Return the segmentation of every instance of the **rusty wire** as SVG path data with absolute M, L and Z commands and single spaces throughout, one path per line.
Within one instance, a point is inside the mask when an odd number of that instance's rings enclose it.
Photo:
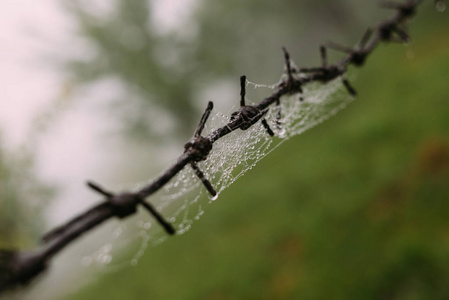
M 239 110 L 232 114 L 229 123 L 213 131 L 207 136 L 200 135 L 213 108 L 213 103 L 209 102 L 207 107 L 191 140 L 185 144 L 184 151 L 172 165 L 163 173 L 146 186 L 135 192 L 127 192 L 115 194 L 104 189 L 94 182 L 88 182 L 89 187 L 104 197 L 104 201 L 43 236 L 41 247 L 33 251 L 24 252 L 9 250 L 0 250 L 0 293 L 15 287 L 26 285 L 45 270 L 51 258 L 69 244 L 85 233 L 109 219 L 115 217 L 122 219 L 136 213 L 138 205 L 142 205 L 170 235 L 175 234 L 175 229 L 145 199 L 160 189 L 185 167 L 189 164 L 211 195 L 215 196 L 217 192 L 196 163 L 206 160 L 215 142 L 226 135 L 238 129 L 246 130 L 261 120 L 269 135 L 274 135 L 264 118 L 271 105 L 279 105 L 283 95 L 302 94 L 302 87 L 311 82 L 317 82 L 326 83 L 341 76 L 343 84 L 351 96 L 356 96 L 356 91 L 345 77 L 349 65 L 360 67 L 365 63 L 366 59 L 381 42 L 394 42 L 407 43 L 410 39 L 407 27 L 407 21 L 414 16 L 417 7 L 421 0 L 407 0 L 403 3 L 391 2 L 383 2 L 382 6 L 397 11 L 392 17 L 381 22 L 374 27 L 367 30 L 359 42 L 353 47 L 347 47 L 334 43 L 330 43 L 320 47 L 320 51 L 322 63 L 320 67 L 296 69 L 292 67 L 288 51 L 283 47 L 286 77 L 278 84 L 276 91 L 255 105 L 246 105 L 244 99 L 245 93 L 246 77 L 241 75 L 241 97 Z M 328 64 L 326 50 L 328 48 L 345 53 L 344 57 L 333 64 Z

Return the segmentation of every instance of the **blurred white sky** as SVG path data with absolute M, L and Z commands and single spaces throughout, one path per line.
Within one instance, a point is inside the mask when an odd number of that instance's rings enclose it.
M 86 48 L 80 41 L 73 36 L 74 27 L 58 0 L 42 0 L 35 2 L 20 0 L 2 0 L 2 9 L 0 13 L 0 133 L 3 144 L 12 151 L 23 144 L 33 147 L 37 156 L 37 169 L 44 178 L 60 187 L 60 193 L 49 209 L 49 225 L 64 221 L 93 204 L 92 194 L 84 187 L 85 179 L 94 179 L 106 171 L 105 166 L 114 158 L 114 153 L 108 152 L 99 136 L 114 128 L 113 122 L 107 119 L 105 114 L 98 113 L 102 102 L 108 99 L 114 91 L 109 88 L 97 89 L 88 93 L 89 99 L 75 99 L 61 117 L 56 117 L 43 135 L 38 138 L 38 145 L 30 145 L 29 141 L 33 132 L 33 120 L 43 112 L 51 108 L 52 103 L 64 96 L 67 88 L 66 78 L 57 71 L 51 59 L 61 59 L 69 54 L 82 55 Z M 154 19 L 158 24 L 158 28 L 162 33 L 172 30 L 188 19 L 194 0 L 154 0 Z M 97 0 L 88 2 L 92 8 L 105 9 L 114 1 Z M 84 93 L 74 98 L 87 95 Z
M 38 5 L 30 5 L 29 1 L 11 0 L 3 0 L 0 15 L 0 74 L 1 90 L 0 123 L 4 137 L 9 144 L 17 144 L 23 140 L 30 120 L 38 108 L 52 100 L 59 86 L 57 77 L 49 70 L 39 64 L 38 55 L 43 53 L 42 51 L 51 45 L 46 44 L 46 40 L 53 39 L 61 34 L 67 25 L 64 21 L 53 0 L 41 0 Z
M 50 109 L 52 103 L 61 96 L 65 88 L 64 79 L 47 59 L 69 50 L 70 45 L 64 44 L 67 35 L 71 30 L 69 21 L 55 0 L 42 0 L 31 5 L 29 1 L 17 0 L 3 0 L 0 15 L 0 80 L 2 88 L 0 90 L 0 129 L 4 145 L 12 151 L 21 145 L 32 147 L 36 154 L 38 172 L 51 183 L 61 187 L 61 193 L 48 211 L 49 224 L 58 223 L 66 219 L 82 208 L 82 185 L 87 175 L 96 170 L 98 157 L 102 157 L 94 138 L 105 124 L 103 120 L 89 113 L 89 107 L 85 105 L 73 105 L 61 119 L 56 118 L 49 131 L 38 137 L 38 144 L 30 144 L 33 139 L 33 120 L 46 110 Z

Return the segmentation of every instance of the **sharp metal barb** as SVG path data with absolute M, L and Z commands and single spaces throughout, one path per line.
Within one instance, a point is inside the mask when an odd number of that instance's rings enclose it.
M 213 108 L 213 102 L 209 101 L 208 105 L 205 111 L 202 116 L 197 128 L 194 134 L 194 136 L 200 136 L 204 128 L 206 122 Z
M 145 201 L 142 201 L 141 203 L 143 207 L 149 211 L 155 218 L 158 222 L 164 229 L 168 234 L 172 235 L 176 233 L 176 231 L 173 226 L 164 219 L 150 204 Z
M 348 80 L 344 78 L 343 80 L 342 80 L 345 87 L 351 96 L 356 97 L 357 93 L 356 91 L 351 85 Z
M 357 46 L 359 49 L 363 49 L 368 42 L 373 33 L 373 30 L 370 28 L 368 28 L 365 32 Z
M 216 190 L 215 190 L 210 182 L 205 178 L 204 174 L 199 168 L 196 162 L 191 162 L 191 166 L 195 172 L 197 176 L 202 182 L 212 197 L 215 197 L 217 194 Z
M 288 81 L 291 82 L 293 81 L 293 77 L 292 72 L 293 74 L 291 63 L 290 55 L 288 51 L 287 51 L 285 47 L 282 47 L 282 49 L 284 53 L 284 57 L 286 69 L 287 69 Z
M 409 42 L 410 38 L 407 32 L 404 30 L 398 27 L 395 27 L 394 31 L 398 34 L 400 41 L 405 43 Z
M 261 122 L 264 127 L 269 135 L 272 136 L 274 136 L 274 132 L 271 129 L 265 118 L 262 118 Z
M 105 190 L 97 184 L 91 181 L 87 181 L 87 183 L 88 187 L 89 187 L 95 191 L 109 198 L 114 196 L 114 194 Z
M 348 47 L 343 46 L 334 42 L 328 42 L 325 46 L 334 50 L 346 53 L 350 53 L 354 50 Z
M 279 131 L 281 128 L 281 120 L 280 122 L 282 115 L 280 103 L 280 100 L 277 100 L 275 104 L 277 108 L 276 115 L 276 127 Z
M 240 94 L 241 98 L 240 101 L 240 107 L 245 106 L 245 102 L 246 88 L 246 76 L 244 75 L 240 77 L 240 89 L 241 87 Z
M 327 57 L 326 48 L 324 46 L 320 46 L 320 54 L 322 62 L 322 66 L 323 68 L 327 67 Z

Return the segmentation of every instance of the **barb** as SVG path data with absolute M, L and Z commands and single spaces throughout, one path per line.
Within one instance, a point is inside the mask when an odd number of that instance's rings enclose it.
M 12 288 L 27 284 L 44 271 L 51 258 L 69 244 L 85 233 L 109 219 L 115 217 L 122 219 L 136 213 L 138 205 L 142 205 L 158 222 L 168 234 L 174 234 L 175 230 L 145 199 L 160 189 L 187 165 L 189 164 L 212 197 L 216 197 L 217 193 L 198 166 L 198 162 L 206 160 L 215 142 L 226 135 L 238 129 L 245 130 L 256 124 L 260 120 L 269 135 L 274 136 L 273 132 L 264 118 L 271 105 L 275 105 L 278 109 L 276 114 L 279 121 L 281 115 L 280 104 L 282 95 L 302 94 L 302 86 L 311 82 L 319 82 L 326 83 L 341 76 L 344 85 L 350 95 L 355 96 L 356 92 L 344 76 L 349 65 L 362 66 L 368 56 L 377 46 L 381 42 L 408 42 L 410 38 L 407 29 L 407 21 L 414 16 L 420 0 L 408 0 L 402 3 L 388 1 L 383 3 L 383 7 L 396 10 L 395 15 L 379 24 L 372 29 L 368 29 L 359 42 L 353 47 L 344 47 L 332 42 L 320 47 L 322 65 L 318 67 L 296 69 L 292 67 L 289 53 L 283 48 L 287 76 L 278 86 L 276 91 L 255 105 L 246 105 L 245 101 L 246 87 L 246 76 L 240 76 L 240 108 L 231 115 L 230 122 L 224 126 L 215 130 L 207 136 L 201 136 L 205 124 L 213 108 L 213 103 L 209 102 L 205 111 L 191 140 L 184 145 L 184 151 L 173 164 L 161 175 L 145 187 L 134 193 L 129 192 L 114 194 L 91 182 L 87 183 L 90 188 L 104 197 L 103 202 L 86 211 L 65 224 L 51 231 L 43 236 L 41 247 L 34 251 L 25 252 L 0 250 L 0 293 Z M 332 64 L 328 64 L 326 48 L 330 48 L 346 54 L 342 59 Z
M 247 130 L 259 120 L 261 119 L 261 122 L 270 136 L 274 136 L 273 132 L 266 121 L 263 117 L 268 111 L 268 108 L 262 110 L 257 108 L 256 106 L 249 106 L 245 104 L 246 86 L 246 76 L 244 75 L 240 77 L 240 84 L 241 88 L 240 95 L 241 96 L 240 103 L 240 109 L 232 114 L 230 119 L 231 123 L 235 122 L 241 130 Z
M 206 179 L 202 171 L 198 168 L 197 162 L 205 160 L 212 148 L 212 141 L 208 138 L 201 136 L 202 131 L 209 116 L 213 108 L 213 103 L 209 102 L 207 107 L 199 123 L 198 128 L 193 137 L 189 142 L 185 144 L 184 148 L 185 148 L 184 154 L 186 154 L 191 158 L 190 164 L 193 169 L 206 188 L 213 197 L 217 197 L 217 193 L 210 182 Z
M 369 28 L 365 33 L 362 38 L 357 45 L 353 48 L 342 46 L 338 44 L 333 42 L 329 42 L 326 46 L 331 49 L 342 52 L 347 54 L 345 64 L 349 63 L 359 67 L 359 66 L 363 66 L 368 55 L 372 49 L 366 46 L 369 40 L 373 33 L 372 29 Z

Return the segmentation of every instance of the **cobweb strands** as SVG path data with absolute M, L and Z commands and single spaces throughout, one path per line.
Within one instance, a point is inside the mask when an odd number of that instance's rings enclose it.
M 345 53 L 342 59 L 332 64 L 328 64 L 325 45 L 320 47 L 322 66 L 298 69 L 290 59 L 289 53 L 284 48 L 285 71 L 279 83 L 272 86 L 274 91 L 266 98 L 255 104 L 246 103 L 245 92 L 248 82 L 245 76 L 241 77 L 240 108 L 229 114 L 220 114 L 213 110 L 213 102 L 209 103 L 191 140 L 185 144 L 184 151 L 167 170 L 152 181 L 132 190 L 119 193 L 111 192 L 90 181 L 89 187 L 102 196 L 102 202 L 45 235 L 40 247 L 31 251 L 23 252 L 14 250 L 0 251 L 0 293 L 14 287 L 27 284 L 46 269 L 49 261 L 60 251 L 84 234 L 111 218 L 122 220 L 136 214 L 140 210 L 147 214 L 133 219 L 139 230 L 128 228 L 137 238 L 141 238 L 140 247 L 130 264 L 135 264 L 148 245 L 162 241 L 167 234 L 183 234 L 190 228 L 192 223 L 204 213 L 204 206 L 217 198 L 220 193 L 251 168 L 261 159 L 286 140 L 311 128 L 335 114 L 353 100 L 356 92 L 345 76 L 349 65 L 361 67 L 370 53 L 382 42 L 407 42 L 409 38 L 406 22 L 415 15 L 415 10 L 421 0 L 407 0 L 402 3 L 389 4 L 387 8 L 396 10 L 395 14 L 365 33 L 355 48 L 332 45 L 328 47 Z M 93 259 L 109 265 L 113 260 L 111 253 L 113 244 L 106 244 L 92 256 L 84 259 L 87 266 Z
M 282 97 L 279 105 L 270 110 L 265 117 L 267 122 L 274 132 L 274 137 L 270 136 L 262 125 L 260 121 L 246 130 L 236 130 L 216 141 L 207 159 L 198 163 L 198 165 L 217 192 L 217 196 L 211 196 L 191 168 L 185 168 L 181 171 L 155 195 L 158 209 L 175 225 L 178 234 L 183 234 L 190 228 L 192 223 L 203 215 L 205 206 L 215 200 L 219 194 L 256 165 L 265 156 L 285 141 L 292 137 L 300 134 L 320 123 L 335 114 L 354 99 L 347 94 L 340 77 L 326 84 L 312 83 L 305 85 L 302 94 L 288 95 Z M 206 130 L 226 126 L 230 121 L 230 117 L 215 111 L 206 125 Z
M 282 96 L 279 104 L 269 111 L 265 117 L 267 122 L 274 132 L 274 136 L 270 136 L 260 121 L 246 130 L 236 130 L 216 141 L 207 159 L 197 164 L 217 192 L 215 196 L 210 195 L 192 168 L 186 166 L 178 173 L 162 188 L 153 195 L 153 202 L 157 204 L 156 207 L 176 229 L 177 234 L 184 234 L 191 228 L 192 224 L 204 214 L 207 206 L 218 198 L 219 194 L 256 165 L 260 160 L 287 140 L 306 131 L 329 118 L 345 107 L 354 100 L 346 91 L 340 77 L 326 84 L 316 83 L 310 83 L 304 86 L 302 93 Z M 119 225 L 111 236 L 111 240 L 90 255 L 83 258 L 83 264 L 88 261 L 90 266 L 94 265 L 101 266 L 100 270 L 106 272 L 120 268 L 130 264 L 135 266 L 147 247 L 159 244 L 167 238 L 160 227 L 146 213 L 141 213 L 127 229 Z M 225 126 L 231 121 L 229 115 L 214 111 L 205 126 L 205 133 L 211 133 L 213 129 Z M 120 250 L 138 240 L 137 247 L 130 258 L 119 255 L 112 255 L 115 250 Z M 116 232 L 121 232 L 126 230 L 126 241 L 116 238 Z M 268 87 L 263 84 L 257 87 Z

